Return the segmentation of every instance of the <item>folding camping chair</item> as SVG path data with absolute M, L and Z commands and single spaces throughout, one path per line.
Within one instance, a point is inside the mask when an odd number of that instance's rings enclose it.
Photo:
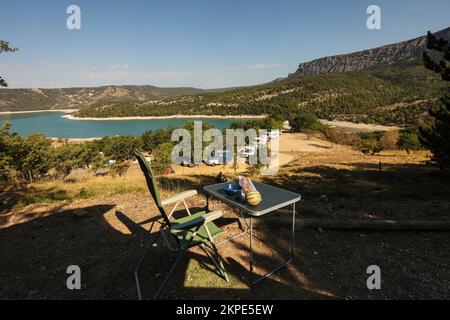
M 224 233 L 213 221 L 221 217 L 222 211 L 215 211 L 207 213 L 204 211 L 193 214 L 190 211 L 185 200 L 197 194 L 197 190 L 189 190 L 161 200 L 154 175 L 148 163 L 143 155 L 137 150 L 133 151 L 145 176 L 148 188 L 158 208 L 163 219 L 159 233 L 155 237 L 151 245 L 138 262 L 134 273 L 136 284 L 138 299 L 142 299 L 138 272 L 142 261 L 158 239 L 160 234 L 163 238 L 165 243 L 169 250 L 177 252 L 176 259 L 164 280 L 154 296 L 154 299 L 157 299 L 177 265 L 188 249 L 196 246 L 200 246 L 210 258 L 220 274 L 228 282 L 228 277 L 222 259 L 219 254 L 213 239 Z M 188 215 L 185 217 L 173 220 L 171 218 L 176 209 L 180 203 L 183 203 Z M 167 215 L 164 206 L 175 203 L 171 212 Z M 175 245 L 171 245 L 168 235 L 174 239 Z

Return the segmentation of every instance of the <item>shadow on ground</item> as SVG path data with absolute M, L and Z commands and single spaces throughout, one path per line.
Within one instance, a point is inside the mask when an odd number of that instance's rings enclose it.
M 420 164 L 382 164 L 380 171 L 378 163 L 342 163 L 335 166 L 290 166 L 284 170 L 282 168 L 277 176 L 262 177 L 263 182 L 273 184 L 302 194 L 302 205 L 306 211 L 307 216 L 329 218 L 371 218 L 394 219 L 450 219 L 450 175 L 440 172 L 434 168 Z
M 212 265 L 202 251 L 195 249 L 188 253 L 178 266 L 161 297 L 167 299 L 319 299 L 326 298 L 349 299 L 401 299 L 450 299 L 450 278 L 447 273 L 450 259 L 450 238 L 448 233 L 328 231 L 304 230 L 296 231 L 294 263 L 253 288 L 248 287 L 248 237 L 242 237 L 220 247 L 219 251 L 224 258 L 231 281 L 227 283 L 217 275 Z M 145 250 L 150 246 L 159 226 L 155 210 L 138 217 L 133 213 L 138 203 L 122 203 L 111 200 L 112 204 L 87 206 L 70 210 L 60 207 L 30 217 L 29 221 L 0 229 L 0 299 L 137 299 L 133 275 L 134 267 Z M 421 167 L 386 167 L 382 173 L 354 164 L 355 170 L 341 170 L 325 167 L 298 168 L 291 177 L 281 173 L 276 180 L 272 178 L 266 180 L 306 195 L 305 202 L 316 201 L 312 198 L 326 192 L 329 198 L 327 205 L 345 197 L 346 192 L 357 201 L 376 210 L 383 207 L 383 202 L 406 200 L 411 201 L 432 187 L 431 200 L 442 200 L 447 187 L 445 178 L 439 180 Z M 262 274 L 288 254 L 290 233 L 288 228 L 266 228 L 262 225 L 255 232 L 255 273 Z M 174 255 L 159 241 L 143 263 L 141 275 L 144 297 L 151 298 L 174 260 Z M 367 267 L 374 264 L 380 266 L 382 273 L 382 289 L 374 291 L 366 289 Z M 82 272 L 82 290 L 68 290 L 66 286 L 68 265 L 79 265 Z M 223 227 L 228 236 L 240 231 L 233 215 L 229 214 L 217 224 Z M 168 189 L 198 186 L 199 182 L 182 181 Z M 373 191 L 395 188 L 399 190 L 393 195 Z M 297 214 L 302 215 L 305 207 L 302 203 Z M 428 198 L 418 198 L 426 205 Z M 111 216 L 121 226 L 113 225 Z M 150 201 L 148 197 L 142 197 L 142 201 Z M 302 176 L 305 171 L 311 175 Z M 212 183 L 205 180 L 203 184 Z
M 448 251 L 436 248 L 436 243 L 440 243 L 440 248 L 448 248 L 450 244 L 448 234 L 428 233 L 391 233 L 319 232 L 312 230 L 300 230 L 296 238 L 296 257 L 294 263 L 258 285 L 250 289 L 248 285 L 248 239 L 243 237 L 220 248 L 220 252 L 226 261 L 226 267 L 231 279 L 228 283 L 220 278 L 202 251 L 194 250 L 184 257 L 160 298 L 169 299 L 303 299 L 338 298 L 448 298 L 450 285 L 447 271 Z M 85 216 L 80 216 L 76 210 L 58 211 L 49 216 L 36 219 L 0 230 L 0 248 L 2 255 L 0 262 L 0 299 L 136 299 L 136 294 L 133 276 L 133 269 L 140 256 L 151 243 L 157 227 L 157 222 L 150 233 L 142 227 L 156 221 L 155 216 L 136 224 L 124 211 L 114 213 L 130 232 L 125 234 L 116 230 L 104 219 L 104 215 L 115 208 L 111 205 L 99 205 L 84 208 Z M 271 244 L 266 248 L 259 240 L 255 240 L 257 274 L 261 274 L 281 259 L 280 255 L 287 254 L 289 232 L 283 229 L 277 230 L 261 228 L 255 231 L 257 238 Z M 174 256 L 160 242 L 144 261 L 141 274 L 144 297 L 151 297 L 173 262 Z M 380 265 L 383 272 L 383 290 L 371 291 L 366 288 L 366 267 L 372 264 Z M 66 286 L 66 270 L 69 265 L 79 265 L 82 271 L 82 290 L 68 290 Z M 229 235 L 240 230 L 229 225 L 226 230 Z M 230 223 L 235 224 L 233 220 L 227 220 L 225 225 Z

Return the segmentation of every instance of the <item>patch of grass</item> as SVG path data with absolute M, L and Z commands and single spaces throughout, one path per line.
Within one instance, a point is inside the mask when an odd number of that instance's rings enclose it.
M 40 203 L 48 203 L 67 200 L 72 200 L 94 198 L 116 194 L 133 193 L 143 193 L 147 191 L 145 180 L 141 172 L 137 170 L 129 170 L 131 171 L 122 177 L 116 176 L 106 176 L 102 177 L 86 174 L 81 176 L 71 177 L 63 181 L 59 180 L 43 181 L 30 184 L 28 189 L 33 191 L 27 193 L 18 201 L 17 205 L 24 205 Z
M 82 187 L 79 192 L 75 194 L 75 198 L 85 199 L 91 197 L 91 195 L 88 190 L 87 190 L 83 187 Z
M 71 198 L 67 193 L 65 190 L 61 189 L 55 190 L 51 189 L 49 190 L 42 190 L 42 192 L 34 193 L 24 196 L 24 198 L 20 199 L 17 204 L 20 205 L 26 205 L 40 203 L 48 203 L 62 201 L 67 200 Z

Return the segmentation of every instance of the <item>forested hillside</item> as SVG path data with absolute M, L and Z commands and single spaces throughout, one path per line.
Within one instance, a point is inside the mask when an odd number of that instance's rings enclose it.
M 350 72 L 318 75 L 301 78 L 287 79 L 268 84 L 240 88 L 224 92 L 217 92 L 168 98 L 157 101 L 153 100 L 141 101 L 131 99 L 119 101 L 101 101 L 75 114 L 79 117 L 161 116 L 178 114 L 193 115 L 202 115 L 283 114 L 287 115 L 303 109 L 313 112 L 320 118 L 380 123 L 385 124 L 390 123 L 404 125 L 416 123 L 426 116 L 426 112 L 435 102 L 435 98 L 445 86 L 436 75 L 424 68 L 420 61 L 394 65 L 384 65 L 365 71 Z
M 98 101 L 106 99 L 112 99 L 118 102 L 129 99 L 137 101 L 142 101 L 150 99 L 159 99 L 173 97 L 181 95 L 200 93 L 206 91 L 201 89 L 191 88 L 163 88 L 147 85 L 127 85 L 123 86 L 107 86 L 87 88 L 72 88 L 50 89 L 0 89 L 0 111 L 23 111 L 53 109 L 76 109 L 86 107 Z

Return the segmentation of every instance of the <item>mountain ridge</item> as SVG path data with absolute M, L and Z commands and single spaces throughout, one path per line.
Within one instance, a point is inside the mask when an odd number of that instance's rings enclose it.
M 158 87 L 150 85 L 104 85 L 106 86 L 92 87 L 50 88 L 21 88 L 17 89 L 11 88 L 0 90 L 0 111 L 22 111 L 62 109 L 75 109 L 87 106 L 105 100 L 112 100 L 119 101 L 128 100 L 133 101 L 158 100 L 176 97 L 182 95 L 210 92 L 208 90 L 189 87 Z
M 407 62 L 421 58 L 423 52 L 426 48 L 426 35 L 416 38 L 382 46 L 350 53 L 328 56 L 306 62 L 300 64 L 295 72 L 288 75 L 288 78 L 302 77 L 312 75 L 341 72 L 346 72 L 366 70 L 380 64 L 385 64 L 389 65 L 401 62 Z M 450 40 L 450 27 L 434 33 L 437 37 L 441 37 L 447 40 Z

